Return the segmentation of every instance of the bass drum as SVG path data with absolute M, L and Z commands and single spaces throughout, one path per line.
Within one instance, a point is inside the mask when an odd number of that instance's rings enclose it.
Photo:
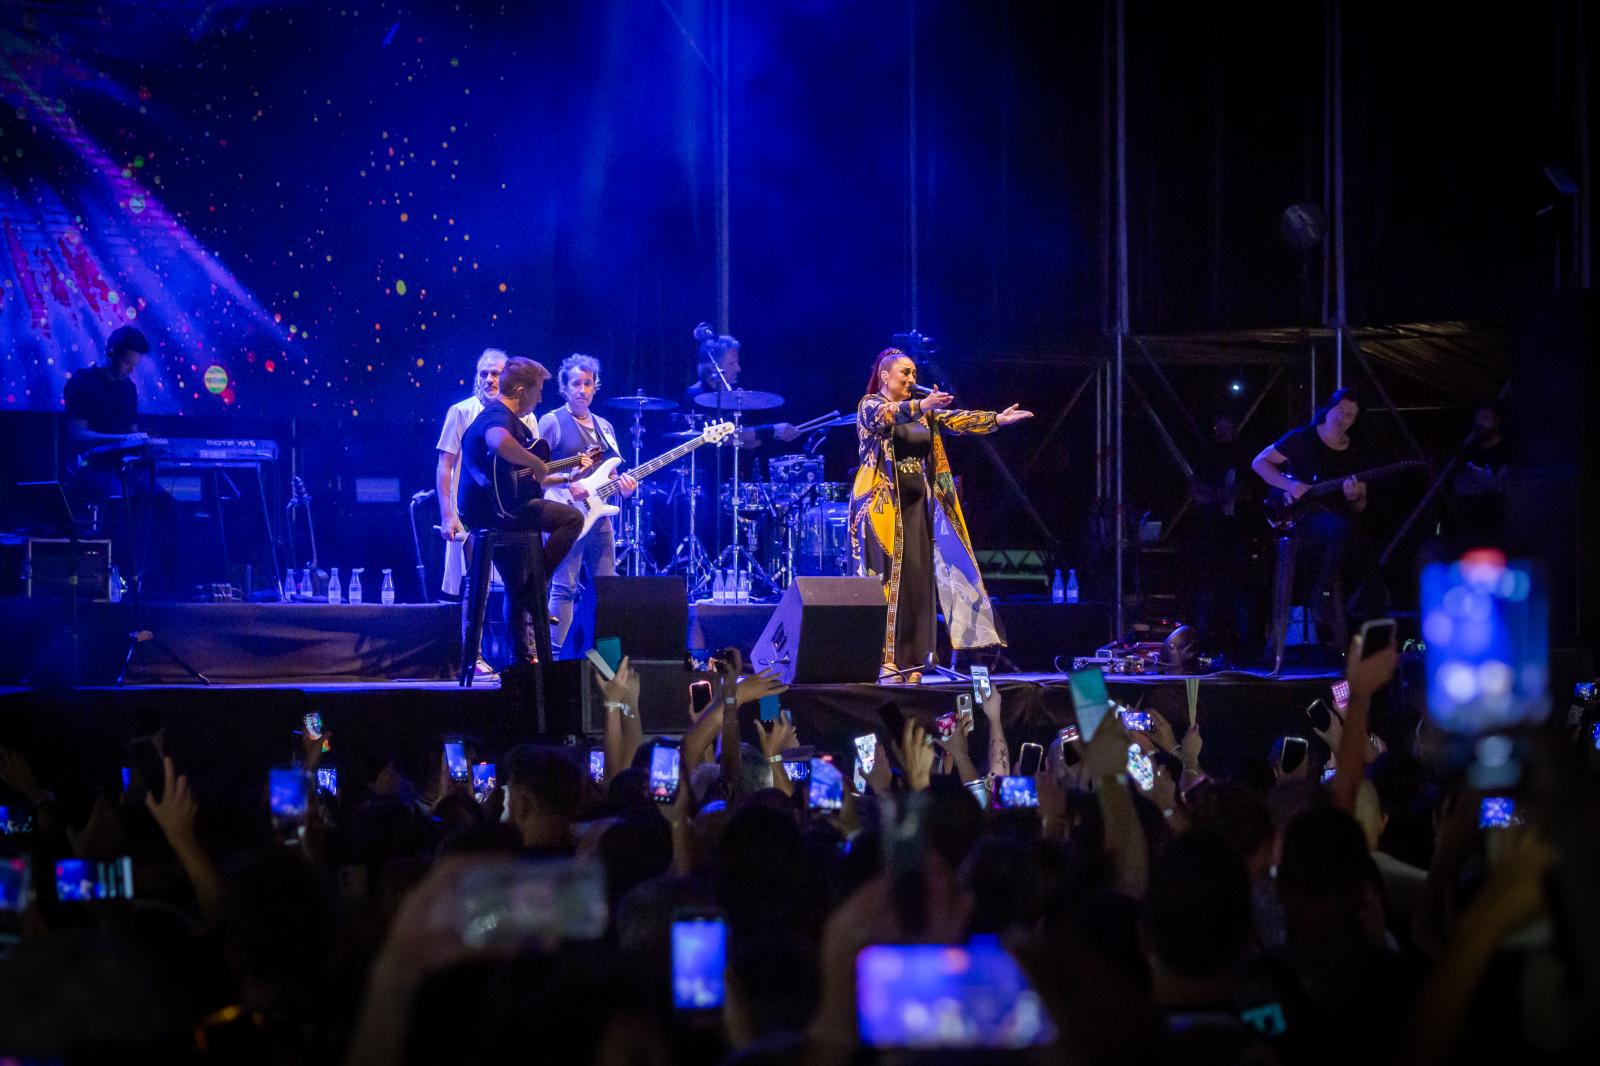
M 801 517 L 800 548 L 794 565 L 797 576 L 848 576 L 854 573 L 850 552 L 848 521 L 849 504 L 831 502 L 809 507 Z

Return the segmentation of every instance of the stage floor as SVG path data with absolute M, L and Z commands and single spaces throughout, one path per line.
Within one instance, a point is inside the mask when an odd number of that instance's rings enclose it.
M 46 780 L 114 780 L 126 739 L 163 729 L 169 750 L 187 772 L 214 788 L 238 788 L 240 782 L 260 783 L 267 767 L 289 763 L 304 713 L 317 710 L 333 735 L 335 757 L 352 768 L 390 754 L 409 765 L 453 732 L 472 737 L 488 756 L 540 734 L 531 694 L 480 684 L 466 690 L 450 682 L 389 682 L 147 685 L 66 689 L 0 689 L 0 745 L 27 751 Z M 1200 677 L 1197 716 L 1206 742 L 1201 762 L 1216 774 L 1235 776 L 1251 758 L 1263 759 L 1274 738 L 1286 734 L 1310 735 L 1305 709 L 1316 698 L 1328 698 L 1337 674 L 1317 673 L 1271 678 L 1245 672 Z M 966 684 L 946 681 L 916 685 L 838 684 L 793 686 L 782 700 L 795 719 L 801 742 L 843 754 L 852 750 L 852 737 L 882 730 L 878 709 L 889 701 L 925 724 L 954 706 Z M 1007 738 L 1014 753 L 1024 741 L 1048 742 L 1074 715 L 1066 676 L 1057 672 L 995 675 Z M 1114 700 L 1165 715 L 1180 736 L 1188 723 L 1185 677 L 1111 675 L 1106 680 Z M 551 686 L 550 722 L 583 721 L 576 686 L 558 679 Z M 644 708 L 647 731 L 677 733 L 688 726 L 683 706 Z M 571 724 L 555 727 L 558 741 L 579 730 Z M 425 763 L 407 767 L 418 776 L 438 771 Z M 975 751 L 985 744 L 981 716 Z

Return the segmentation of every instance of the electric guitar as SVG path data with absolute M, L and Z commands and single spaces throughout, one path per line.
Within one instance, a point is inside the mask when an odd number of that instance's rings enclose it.
M 1326 497 L 1342 492 L 1343 483 L 1350 477 L 1363 482 L 1370 482 L 1413 468 L 1426 467 L 1425 463 L 1419 460 L 1404 460 L 1325 482 L 1310 483 L 1306 492 L 1297 499 L 1291 497 L 1287 491 L 1272 489 L 1263 504 L 1269 525 L 1278 530 L 1292 529 L 1297 521 L 1312 511 L 1324 506 Z
M 526 499 L 537 498 L 543 494 L 542 486 L 533 469 L 507 462 L 496 453 L 493 457 L 491 480 L 494 488 L 497 509 L 502 517 L 510 517 Z M 605 451 L 599 444 L 591 445 L 575 456 L 553 461 L 549 461 L 549 443 L 542 438 L 537 438 L 528 450 L 545 463 L 548 474 L 580 466 L 599 457 Z
M 590 474 L 574 483 L 587 490 L 588 496 L 581 502 L 573 499 L 566 486 L 552 487 L 547 493 L 548 498 L 566 503 L 583 513 L 584 523 L 579 538 L 587 534 L 597 522 L 620 511 L 619 507 L 608 501 L 621 491 L 621 483 L 612 476 L 621 459 L 614 457 L 603 462 Z M 706 443 L 719 444 L 734 432 L 735 427 L 729 420 L 704 427 L 698 436 L 633 468 L 627 474 L 640 481 L 651 474 L 675 462 L 684 455 Z

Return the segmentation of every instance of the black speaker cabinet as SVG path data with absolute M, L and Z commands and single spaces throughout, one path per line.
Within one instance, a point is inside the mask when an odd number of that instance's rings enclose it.
M 717 683 L 716 674 L 692 670 L 682 655 L 673 660 L 630 659 L 630 666 L 639 674 L 642 728 L 647 735 L 685 733 L 692 724 L 689 714 L 689 687 L 696 680 L 709 680 L 715 693 Z M 604 699 L 586 659 L 557 661 L 546 672 L 546 735 L 555 738 L 571 735 L 603 736 L 605 727 Z M 525 698 L 532 701 L 531 687 Z
M 881 664 L 887 609 L 882 583 L 874 577 L 798 577 L 786 592 L 752 650 L 751 663 L 756 670 L 771 667 L 785 683 L 875 682 Z
M 688 605 L 686 585 L 682 576 L 642 577 L 618 577 L 595 578 L 595 638 L 618 637 L 624 654 L 634 660 L 681 660 L 686 653 L 688 634 Z

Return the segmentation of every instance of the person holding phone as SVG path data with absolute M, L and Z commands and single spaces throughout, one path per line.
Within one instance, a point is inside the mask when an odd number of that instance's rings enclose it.
M 522 745 L 507 752 L 500 765 L 506 774 L 508 819 L 520 837 L 525 854 L 542 857 L 571 857 L 577 853 L 573 826 L 585 793 L 584 770 L 566 749 L 536 745 Z
M 984 435 L 1033 416 L 1013 404 L 1002 412 L 950 410 L 951 394 L 917 387 L 915 361 L 902 350 L 890 347 L 876 357 L 857 414 L 860 465 L 854 477 L 849 521 L 852 553 L 861 574 L 880 577 L 889 603 L 882 658 L 884 677 L 895 677 L 903 666 L 907 682 L 921 681 L 919 667 L 935 649 L 936 613 L 942 606 L 954 649 L 971 649 L 1005 644 L 979 571 L 941 434 Z

